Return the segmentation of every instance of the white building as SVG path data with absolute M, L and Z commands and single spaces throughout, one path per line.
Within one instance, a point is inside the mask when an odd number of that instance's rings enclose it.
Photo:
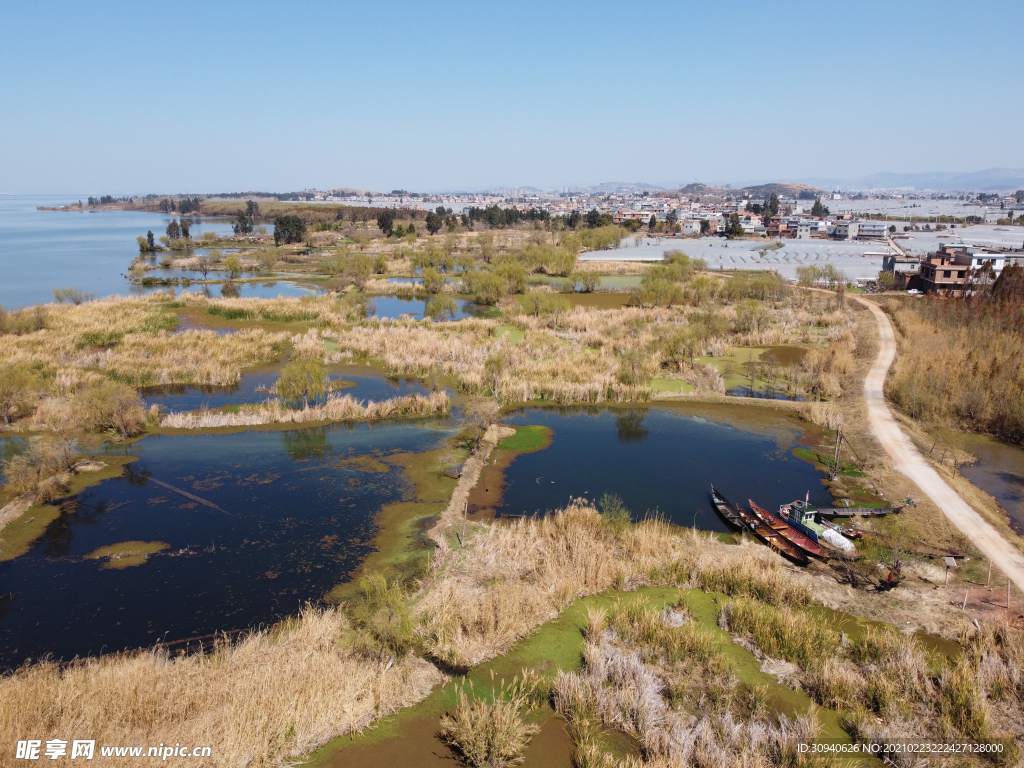
M 888 234 L 888 224 L 884 222 L 859 222 L 857 237 L 863 239 L 885 239 Z

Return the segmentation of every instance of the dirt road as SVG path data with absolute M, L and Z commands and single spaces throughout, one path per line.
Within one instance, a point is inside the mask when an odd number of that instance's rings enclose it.
M 893 329 L 886 314 L 873 302 L 854 296 L 856 300 L 870 309 L 876 319 L 879 330 L 879 353 L 865 380 L 864 389 L 871 429 L 892 459 L 896 468 L 913 480 L 959 530 L 998 568 L 1011 579 L 1018 589 L 1024 590 L 1024 554 L 1009 543 L 950 487 L 922 456 L 908 437 L 904 434 L 885 401 L 883 388 L 887 373 L 896 355 L 896 341 Z

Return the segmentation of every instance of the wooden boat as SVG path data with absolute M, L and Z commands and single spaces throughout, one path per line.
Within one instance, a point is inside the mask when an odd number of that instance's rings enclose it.
M 826 553 L 817 543 L 781 518 L 768 512 L 754 503 L 752 500 L 748 500 L 753 512 L 765 525 L 774 530 L 781 536 L 804 551 L 817 557 L 825 557 Z
M 744 521 L 732 503 L 730 502 L 711 485 L 711 495 L 712 505 L 718 513 L 728 525 L 736 529 L 740 529 L 744 528 Z
M 864 535 L 864 531 L 860 529 L 845 525 L 839 524 L 827 519 L 822 518 L 818 521 L 823 527 L 837 532 L 849 539 L 862 539 Z
M 766 525 L 754 514 L 737 506 L 735 510 L 748 530 L 770 548 L 778 552 L 786 558 L 799 565 L 805 566 L 809 564 L 809 560 L 804 551 Z
M 881 508 L 857 507 L 823 508 L 819 508 L 815 511 L 822 517 L 851 517 L 858 516 L 869 517 L 882 516 L 890 514 L 897 514 L 903 509 L 903 505 L 899 507 Z

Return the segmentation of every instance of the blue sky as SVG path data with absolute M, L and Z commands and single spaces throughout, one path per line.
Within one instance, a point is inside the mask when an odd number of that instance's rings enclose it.
M 1019 139 L 1024 107 L 1018 66 L 1024 2 L 768 2 L 262 3 L 19 3 L 3 0 L 0 40 L 0 193 L 123 193 L 299 189 L 344 186 L 382 190 L 479 189 L 502 184 L 549 187 L 605 181 L 735 181 L 821 177 L 853 178 L 879 171 L 967 171 L 996 166 L 1024 168 L 1024 146 Z

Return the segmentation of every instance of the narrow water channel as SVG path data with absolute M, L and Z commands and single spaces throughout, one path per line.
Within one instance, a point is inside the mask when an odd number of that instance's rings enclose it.
M 968 434 L 959 436 L 958 441 L 979 460 L 973 464 L 965 465 L 960 468 L 964 476 L 980 488 L 993 496 L 1006 511 L 1010 519 L 1011 526 L 1024 536 L 1024 447 L 985 436 Z
M 278 397 L 270 392 L 280 376 L 282 365 L 270 364 L 243 372 L 237 384 L 225 386 L 199 385 L 159 385 L 140 388 L 140 394 L 147 408 L 156 405 L 164 412 L 180 412 L 204 408 L 214 409 L 231 405 L 259 403 Z M 334 392 L 339 395 L 349 395 L 361 401 L 373 400 L 378 401 L 413 394 L 428 394 L 430 390 L 419 379 L 402 376 L 388 376 L 368 371 L 368 367 L 355 365 L 333 365 L 328 368 L 329 379 L 342 386 Z

